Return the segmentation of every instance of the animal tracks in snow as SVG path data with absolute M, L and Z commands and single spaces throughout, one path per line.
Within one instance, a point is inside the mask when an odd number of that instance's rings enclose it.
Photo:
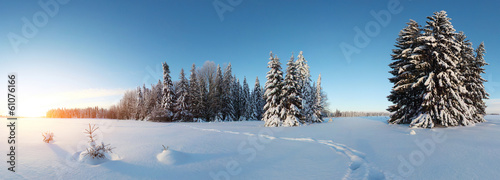
M 245 132 L 239 132 L 222 130 L 214 129 L 208 129 L 184 125 L 185 126 L 194 129 L 204 131 L 216 132 L 221 133 L 226 133 L 240 135 L 238 134 L 249 136 L 258 136 L 272 140 L 277 139 L 310 143 L 314 143 L 328 146 L 329 147 L 338 153 L 343 155 L 350 160 L 350 164 L 344 177 L 343 178 L 344 180 L 357 179 L 375 180 L 376 179 L 386 179 L 386 174 L 379 170 L 375 167 L 368 163 L 366 159 L 366 155 L 363 153 L 347 146 L 343 144 L 333 142 L 332 140 L 316 140 L 312 138 L 303 138 L 281 137 L 277 137 L 264 134 L 256 134 Z

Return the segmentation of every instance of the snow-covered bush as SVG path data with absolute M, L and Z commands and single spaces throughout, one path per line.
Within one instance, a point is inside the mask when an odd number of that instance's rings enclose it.
M 45 143 L 50 143 L 50 141 L 53 141 L 54 134 L 52 132 L 48 131 L 43 133 L 42 132 L 43 140 Z
M 115 149 L 109 145 L 111 144 L 104 144 L 104 142 L 102 142 L 98 145 L 96 142 L 96 136 L 95 131 L 99 129 L 95 124 L 92 127 L 89 123 L 89 129 L 86 129 L 85 133 L 90 140 L 89 139 L 89 143 L 90 147 L 86 149 L 88 150 L 82 155 L 87 156 L 88 156 L 93 159 L 102 159 L 106 158 L 106 154 L 108 153 L 112 153 L 112 149 Z

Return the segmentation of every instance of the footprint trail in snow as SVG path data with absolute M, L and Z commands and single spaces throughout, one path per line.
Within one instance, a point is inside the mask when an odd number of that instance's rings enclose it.
M 379 170 L 367 162 L 365 154 L 347 146 L 343 144 L 336 143 L 331 140 L 316 140 L 312 138 L 301 138 L 281 137 L 277 137 L 261 134 L 261 135 L 245 132 L 239 132 L 229 131 L 214 129 L 207 129 L 184 125 L 185 126 L 193 129 L 205 131 L 222 133 L 237 134 L 245 135 L 250 136 L 258 136 L 272 140 L 277 139 L 285 140 L 290 141 L 294 141 L 314 143 L 325 145 L 331 148 L 335 151 L 345 156 L 350 160 L 350 164 L 344 177 L 342 178 L 345 180 L 357 179 L 372 180 L 386 179 L 387 175 L 391 177 L 390 173 L 385 173 Z

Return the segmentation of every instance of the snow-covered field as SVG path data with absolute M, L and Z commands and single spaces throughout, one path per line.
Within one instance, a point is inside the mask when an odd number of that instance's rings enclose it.
M 486 116 L 488 122 L 469 127 L 440 128 L 432 129 L 410 129 L 404 125 L 387 125 L 387 117 L 334 118 L 333 122 L 288 128 L 266 128 L 261 121 L 214 123 L 158 123 L 127 120 L 71 119 L 20 119 L 18 125 L 17 164 L 15 173 L 6 170 L 8 165 L 4 161 L 0 175 L 1 179 L 344 179 L 497 179 L 500 174 L 500 116 Z M 89 145 L 83 132 L 89 123 L 100 125 L 99 139 L 115 147 L 108 161 L 94 165 L 79 160 L 80 153 Z M 7 132 L 2 130 L 0 135 L 4 140 L 0 143 L 3 159 L 7 159 Z M 55 133 L 55 141 L 49 144 L 42 142 L 41 133 L 49 130 Z M 164 152 L 162 145 L 169 148 Z

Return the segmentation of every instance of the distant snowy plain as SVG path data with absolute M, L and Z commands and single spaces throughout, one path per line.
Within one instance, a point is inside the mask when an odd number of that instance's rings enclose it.
M 333 118 L 333 122 L 295 127 L 266 128 L 261 121 L 205 123 L 160 123 L 126 120 L 84 119 L 52 119 L 30 118 L 18 120 L 18 136 L 16 173 L 7 171 L 7 164 L 1 165 L 0 179 L 497 179 L 500 174 L 500 116 L 486 116 L 487 122 L 468 127 L 439 128 L 431 129 L 412 129 L 405 125 L 390 125 L 386 123 L 387 117 Z M 88 140 L 83 132 L 90 123 L 99 125 L 98 139 L 115 147 L 108 161 L 90 163 L 81 159 L 80 155 L 88 146 Z M 42 142 L 41 132 L 53 131 L 55 141 L 49 144 Z M 0 151 L 7 155 L 7 143 L 2 141 Z M 7 133 L 0 133 L 1 139 L 7 139 Z M 163 145 L 169 149 L 164 150 Z

